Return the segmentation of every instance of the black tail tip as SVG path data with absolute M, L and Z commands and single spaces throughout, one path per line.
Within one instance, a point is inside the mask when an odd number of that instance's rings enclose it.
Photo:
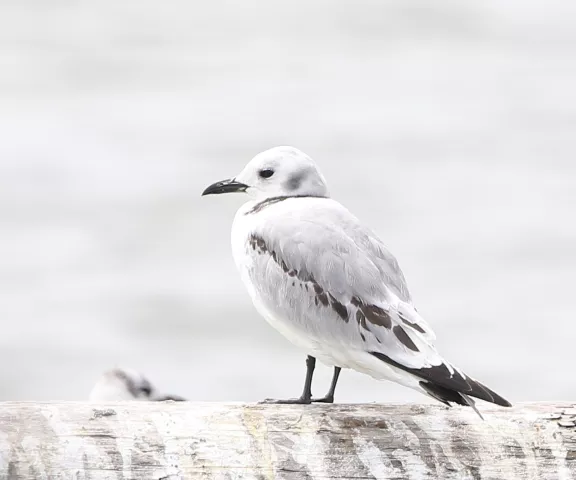
M 464 396 L 470 396 L 504 407 L 512 407 L 511 403 L 483 385 L 478 382 L 474 381 L 474 388 L 469 391 L 464 392 L 459 390 L 445 387 L 432 382 L 420 381 L 420 385 L 429 395 L 446 404 L 449 402 L 455 403 L 461 405 L 470 406 L 469 400 L 465 399 Z
M 479 382 L 475 381 L 476 385 L 487 394 L 485 395 L 478 395 L 474 393 L 469 393 L 469 395 L 474 396 L 481 399 L 500 406 L 505 407 L 512 407 L 512 404 L 507 400 Z

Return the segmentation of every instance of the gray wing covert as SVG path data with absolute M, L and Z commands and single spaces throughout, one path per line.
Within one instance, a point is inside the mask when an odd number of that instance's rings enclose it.
M 248 247 L 268 256 L 270 260 L 265 267 L 266 274 L 281 278 L 279 292 L 287 297 L 290 306 L 300 302 L 302 295 L 307 295 L 307 307 L 316 308 L 319 325 L 315 330 L 331 338 L 335 329 L 345 332 L 347 345 L 368 351 L 381 351 L 398 363 L 415 368 L 442 363 L 433 346 L 434 334 L 411 304 L 405 280 L 396 260 L 375 235 L 363 226 L 344 208 L 336 204 L 321 209 L 286 213 L 272 222 L 265 222 L 250 238 Z M 305 288 L 294 287 L 296 280 Z

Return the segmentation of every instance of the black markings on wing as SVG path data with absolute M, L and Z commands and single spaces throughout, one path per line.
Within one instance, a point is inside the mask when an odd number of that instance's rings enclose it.
M 271 257 L 289 276 L 298 278 L 303 283 L 306 290 L 309 291 L 309 285 L 314 294 L 314 299 L 316 306 L 331 307 L 343 321 L 349 322 L 350 318 L 350 313 L 347 307 L 335 298 L 331 293 L 326 291 L 315 279 L 312 275 L 306 272 L 300 272 L 294 269 L 289 268 L 285 262 L 275 251 L 270 248 L 262 237 L 256 234 L 252 234 L 248 241 L 251 248 L 261 254 L 269 254 Z M 388 313 L 378 306 L 365 304 L 359 297 L 352 297 L 349 303 L 357 308 L 356 319 L 360 326 L 369 331 L 368 323 L 377 326 L 381 326 L 387 329 L 391 329 L 392 325 L 392 321 Z
M 493 403 L 503 406 L 512 406 L 509 402 L 479 382 L 472 379 L 461 374 L 455 369 L 452 374 L 445 364 L 418 369 L 405 366 L 397 362 L 381 352 L 369 352 L 375 357 L 397 368 L 407 372 L 435 386 L 465 394 Z
M 330 294 L 329 295 L 330 303 L 332 307 L 335 311 L 344 321 L 348 322 L 349 320 L 349 315 L 348 310 L 343 304 L 338 301 Z
M 382 342 L 370 327 L 382 327 L 387 330 L 391 330 L 401 344 L 415 352 L 419 352 L 418 348 L 403 327 L 399 325 L 393 326 L 393 321 L 389 312 L 379 306 L 367 303 L 357 296 L 351 298 L 348 306 L 337 300 L 335 296 L 318 283 L 312 274 L 291 268 L 279 254 L 269 246 L 261 235 L 253 234 L 249 237 L 248 243 L 251 248 L 259 254 L 268 254 L 282 270 L 287 275 L 298 279 L 307 291 L 313 292 L 315 305 L 332 308 L 340 319 L 348 323 L 354 308 L 356 311 L 355 318 L 361 329 L 360 335 L 363 341 L 367 341 L 365 333 L 371 333 L 380 344 Z M 420 326 L 401 317 L 402 321 L 419 332 L 424 333 L 424 331 Z M 291 285 L 295 286 L 294 280 Z
M 392 329 L 396 337 L 402 344 L 408 348 L 413 351 L 418 352 L 419 350 L 412 340 L 406 332 L 400 325 L 396 325 Z
M 344 322 L 349 322 L 349 312 L 346 306 L 341 303 L 331 294 L 321 287 L 312 275 L 306 272 L 300 272 L 295 269 L 290 268 L 282 258 L 272 249 L 268 245 L 262 237 L 253 233 L 249 238 L 248 242 L 251 248 L 261 254 L 268 254 L 280 267 L 288 276 L 297 278 L 304 286 L 306 290 L 314 292 L 314 301 L 316 306 L 331 307 Z M 292 285 L 295 286 L 295 281 Z
M 362 325 L 367 330 L 367 326 L 366 321 L 376 326 L 381 326 L 387 329 L 391 329 L 392 325 L 392 320 L 387 311 L 375 305 L 367 305 L 361 299 L 355 296 L 351 299 L 350 303 L 358 308 L 356 316 L 358 323 Z
M 423 334 L 427 333 L 419 324 L 409 321 L 406 317 L 399 312 L 399 317 L 403 323 L 404 323 L 419 332 Z

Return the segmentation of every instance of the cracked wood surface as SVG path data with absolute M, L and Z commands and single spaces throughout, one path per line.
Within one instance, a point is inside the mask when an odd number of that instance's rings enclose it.
M 393 479 L 492 480 L 539 479 L 576 480 L 576 410 L 571 403 L 526 404 L 507 409 L 480 405 L 486 420 L 482 421 L 470 409 L 425 405 L 266 405 L 138 402 L 100 405 L 84 403 L 11 403 L 0 403 L 0 479 L 85 479 L 157 479 Z

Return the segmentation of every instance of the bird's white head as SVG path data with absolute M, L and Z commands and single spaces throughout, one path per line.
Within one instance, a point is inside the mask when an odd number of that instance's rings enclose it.
M 209 186 L 202 195 L 236 192 L 245 192 L 256 201 L 263 200 L 267 198 L 285 196 L 304 196 L 327 197 L 328 192 L 324 178 L 311 158 L 301 151 L 293 147 L 281 146 L 264 151 L 255 156 L 235 178 L 218 182 Z

